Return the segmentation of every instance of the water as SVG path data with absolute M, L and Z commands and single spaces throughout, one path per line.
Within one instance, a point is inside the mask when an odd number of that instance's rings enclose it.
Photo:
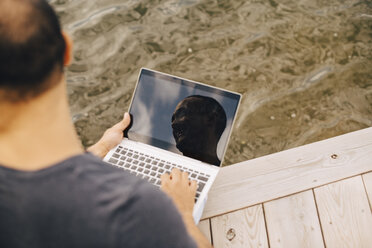
M 127 110 L 140 67 L 146 67 L 224 88 L 244 94 L 225 160 L 225 165 L 231 164 L 372 126 L 372 2 L 368 0 L 171 0 L 51 0 L 52 4 L 58 12 L 65 30 L 72 36 L 75 43 L 73 64 L 67 70 L 68 91 L 74 122 L 84 145 L 88 146 L 96 142 L 105 130 L 120 119 L 123 112 Z

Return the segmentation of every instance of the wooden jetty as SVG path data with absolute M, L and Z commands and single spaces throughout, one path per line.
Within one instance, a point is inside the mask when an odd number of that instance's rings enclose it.
M 372 247 L 372 127 L 362 130 L 266 156 L 254 159 L 222 168 L 209 194 L 208 200 L 199 227 L 202 231 L 211 241 L 215 248 L 226 247 L 311 247 L 350 247 L 354 248 L 365 247 Z

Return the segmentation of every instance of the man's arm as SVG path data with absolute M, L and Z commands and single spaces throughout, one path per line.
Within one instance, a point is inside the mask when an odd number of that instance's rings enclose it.
M 130 115 L 127 113 L 125 113 L 122 120 L 116 124 L 112 127 L 106 130 L 101 139 L 95 144 L 86 149 L 88 150 L 87 151 L 101 158 L 104 158 L 107 153 L 113 148 L 121 142 L 123 138 L 123 131 L 129 126 L 130 122 Z
M 199 248 L 209 247 L 208 248 L 212 247 L 210 243 L 197 227 L 194 221 L 192 213 L 193 211 L 195 195 L 196 195 L 197 185 L 196 181 L 189 181 L 188 177 L 188 173 L 180 171 L 176 168 L 172 170 L 171 174 L 166 173 L 162 175 L 161 179 L 162 181 L 161 188 L 173 201 L 179 211 L 180 212 L 187 229 L 190 235 L 196 242 Z

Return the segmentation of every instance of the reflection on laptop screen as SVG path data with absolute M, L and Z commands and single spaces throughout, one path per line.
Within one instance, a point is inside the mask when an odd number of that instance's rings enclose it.
M 153 71 L 142 69 L 129 112 L 133 118 L 133 124 L 131 128 L 128 132 L 129 139 L 141 142 L 193 158 L 213 165 L 220 166 L 232 128 L 232 124 L 240 101 L 240 95 L 187 80 Z

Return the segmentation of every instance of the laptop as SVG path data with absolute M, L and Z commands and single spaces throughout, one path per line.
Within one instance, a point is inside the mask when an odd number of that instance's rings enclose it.
M 189 179 L 197 181 L 198 186 L 193 213 L 194 221 L 198 223 L 202 215 L 207 196 L 221 166 L 241 98 L 240 94 L 153 70 L 141 68 L 129 109 L 133 121 L 125 132 L 123 141 L 105 156 L 104 161 L 114 166 L 127 171 L 150 182 L 159 188 L 161 184 L 160 176 L 176 168 L 189 173 Z

